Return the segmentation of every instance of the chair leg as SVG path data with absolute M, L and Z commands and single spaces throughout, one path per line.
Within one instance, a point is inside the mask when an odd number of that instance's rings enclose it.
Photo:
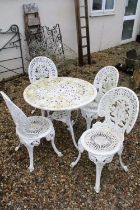
M 95 189 L 96 193 L 99 193 L 100 191 L 100 180 L 102 171 L 104 164 L 99 162 L 97 162 L 96 165 L 96 181 L 94 189 Z
M 77 122 L 79 115 L 79 110 L 76 110 L 76 116 L 75 120 L 72 120 L 72 126 Z
M 45 116 L 45 110 L 41 110 L 41 114 L 44 118 Z
M 31 111 L 31 115 L 32 113 L 33 115 L 36 110 L 36 108 L 35 108 Z
M 72 162 L 70 166 L 73 168 L 76 164 L 77 166 L 77 164 L 79 161 L 81 157 L 81 152 L 79 152 L 77 159 L 73 162 Z
M 31 173 L 34 169 L 33 162 L 33 146 L 29 145 L 27 146 L 26 144 L 26 147 L 28 151 L 30 162 L 30 164 L 29 169 Z
M 91 127 L 91 125 L 93 118 L 90 112 L 89 114 L 83 110 L 81 110 L 81 113 L 83 117 L 86 121 L 87 129 L 90 129 Z
M 78 149 L 77 143 L 76 142 L 73 128 L 72 123 L 70 118 L 66 123 L 71 134 L 74 146 Z
M 20 142 L 17 147 L 16 145 L 15 151 L 19 151 L 18 150 L 22 144 Z
M 51 142 L 53 148 L 56 153 L 59 157 L 63 156 L 63 155 L 57 148 L 54 142 L 54 139 L 52 139 Z
M 122 160 L 122 156 L 121 158 L 123 150 L 123 146 L 122 146 L 118 153 L 119 157 L 119 159 L 121 166 L 124 170 L 126 172 L 128 172 L 128 167 L 125 165 L 124 164 Z
M 87 130 L 91 128 L 92 119 L 90 118 L 85 117 L 87 118 L 85 118 L 87 126 Z
M 50 113 L 51 112 L 47 110 L 47 117 L 49 117 Z
M 106 163 L 110 163 L 112 160 L 114 155 L 110 156 L 94 156 L 93 154 L 89 153 L 88 152 L 89 156 L 89 159 L 93 162 L 95 163 L 96 167 L 96 179 L 95 186 L 94 188 L 97 193 L 101 192 L 100 191 L 100 183 L 101 175 L 103 167 Z
M 53 128 L 53 131 L 49 134 L 46 136 L 46 139 L 49 141 L 51 141 L 51 144 L 55 152 L 59 157 L 63 156 L 63 155 L 57 148 L 54 141 L 55 136 L 55 132 Z

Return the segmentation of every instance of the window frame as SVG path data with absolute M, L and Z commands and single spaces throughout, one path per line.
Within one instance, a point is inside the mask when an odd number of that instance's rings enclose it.
M 106 1 L 108 0 L 102 0 L 102 9 L 100 10 L 93 10 L 92 8 L 94 0 L 90 0 L 90 16 L 101 16 L 110 15 L 114 15 L 115 13 L 116 0 L 114 0 L 114 4 L 113 9 L 105 9 Z

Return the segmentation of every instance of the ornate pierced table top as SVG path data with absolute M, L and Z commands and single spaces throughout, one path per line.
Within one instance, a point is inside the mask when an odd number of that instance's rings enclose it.
M 29 85 L 24 91 L 23 95 L 26 102 L 32 106 L 43 110 L 57 111 L 68 110 L 73 110 L 85 105 L 89 103 L 94 100 L 97 94 L 97 92 L 94 86 L 90 83 L 86 81 L 77 78 L 65 77 L 59 77 L 55 78 L 48 78 L 41 80 Z

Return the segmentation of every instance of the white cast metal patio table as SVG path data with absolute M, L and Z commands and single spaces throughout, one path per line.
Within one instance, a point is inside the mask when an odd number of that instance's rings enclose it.
M 46 78 L 35 82 L 35 83 L 31 84 L 25 88 L 23 95 L 24 98 L 27 103 L 36 108 L 38 108 L 42 110 L 55 111 L 70 111 L 75 110 L 89 103 L 94 100 L 97 94 L 96 88 L 93 85 L 87 81 L 81 79 L 69 77 L 58 77 L 56 78 Z M 74 137 L 73 126 L 72 128 L 73 135 Z M 75 141 L 75 136 L 73 140 Z

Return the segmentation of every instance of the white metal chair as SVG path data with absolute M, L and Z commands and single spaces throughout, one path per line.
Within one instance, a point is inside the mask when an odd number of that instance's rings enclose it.
M 118 71 L 115 67 L 111 66 L 106 66 L 99 71 L 95 77 L 93 84 L 96 87 L 97 91 L 97 96 L 94 101 L 89 104 L 85 106 L 80 109 L 83 117 L 85 118 L 87 126 L 87 130 L 88 129 L 92 126 L 91 125 L 93 119 L 97 119 L 98 117 L 97 111 L 99 102 L 103 95 L 109 90 L 117 86 L 119 77 L 119 75 Z
M 116 87 L 107 92 L 101 99 L 99 104 L 98 111 L 98 115 L 101 117 L 105 117 L 104 123 L 98 122 L 93 124 L 92 128 L 84 132 L 78 142 L 79 154 L 75 162 L 72 162 L 71 166 L 73 167 L 77 164 L 81 156 L 81 154 L 85 149 L 88 153 L 89 159 L 96 164 L 96 182 L 94 190 L 98 193 L 100 190 L 100 179 L 103 166 L 107 163 L 111 162 L 115 154 L 118 153 L 121 166 L 126 172 L 128 167 L 123 164 L 121 156 L 123 150 L 124 132 L 129 133 L 133 127 L 136 121 L 138 115 L 139 107 L 139 103 L 138 98 L 135 93 L 131 90 L 127 88 L 123 87 Z
M 46 78 L 53 78 L 51 77 L 55 78 L 59 76 L 58 75 L 57 69 L 55 65 L 52 60 L 44 56 L 39 56 L 34 58 L 33 58 L 30 63 L 28 69 L 28 73 L 30 82 L 33 83 L 37 81 L 38 80 Z M 45 116 L 45 111 L 43 110 L 41 110 L 42 116 Z M 34 113 L 36 109 L 34 109 L 33 111 L 32 109 L 32 114 Z M 49 111 L 48 114 L 49 116 Z
M 33 83 L 38 80 L 46 78 L 52 77 L 56 78 L 58 75 L 57 69 L 53 61 L 50 59 L 44 56 L 40 56 L 33 58 L 29 65 L 28 71 L 29 77 L 30 82 Z M 68 126 L 68 130 L 70 131 L 73 141 L 74 144 L 77 149 L 77 145 L 75 139 L 73 128 L 73 124 L 71 120 L 71 111 L 56 111 L 54 112 L 50 115 L 49 111 L 46 110 L 48 114 L 50 119 L 60 121 L 64 123 Z M 45 111 L 43 110 L 41 110 L 42 116 L 45 116 Z
M 16 126 L 16 133 L 18 136 L 20 140 L 20 144 L 15 148 L 16 152 L 18 150 L 21 144 L 25 145 L 28 151 L 30 160 L 30 164 L 29 169 L 31 173 L 34 169 L 33 162 L 33 150 L 34 146 L 38 146 L 40 144 L 40 140 L 43 136 L 44 137 L 49 141 L 51 141 L 52 146 L 54 150 L 57 154 L 58 156 L 62 156 L 62 153 L 58 151 L 58 150 L 55 145 L 54 141 L 55 135 L 55 131 L 52 123 L 50 119 L 46 118 L 47 117 L 37 116 L 27 117 L 20 108 L 17 107 L 4 92 L 0 91 L 1 95 L 2 95 L 11 114 L 13 119 Z
M 58 75 L 57 69 L 55 65 L 52 60 L 44 56 L 38 56 L 31 60 L 30 65 L 29 63 L 28 73 L 30 82 L 33 83 L 36 81 L 41 79 L 53 77 L 56 78 Z

